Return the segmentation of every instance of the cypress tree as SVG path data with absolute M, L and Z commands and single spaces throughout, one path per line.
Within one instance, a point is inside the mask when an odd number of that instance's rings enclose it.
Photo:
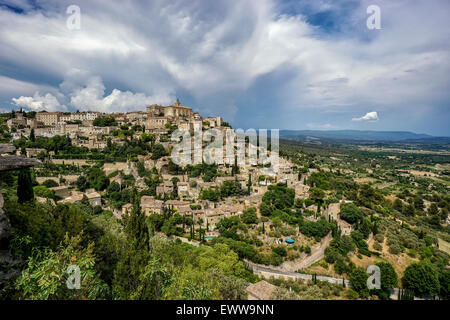
M 30 140 L 31 142 L 35 142 L 35 135 L 34 128 L 32 128 L 30 132 Z
M 144 291 L 140 292 L 139 296 L 135 296 L 138 288 L 142 281 L 142 275 L 150 259 L 149 240 L 149 231 L 146 222 L 146 218 L 140 207 L 140 200 L 135 189 L 132 189 L 131 200 L 133 206 L 130 215 L 126 218 L 125 225 L 125 230 L 128 241 L 128 249 L 123 254 L 117 265 L 114 276 L 114 287 L 118 296 L 122 299 L 130 299 L 131 296 L 134 299 L 155 299 L 156 294 L 154 290 L 151 286 L 147 286 Z
M 32 186 L 31 174 L 29 168 L 25 168 L 27 169 L 22 169 L 19 171 L 18 180 L 17 194 L 19 203 L 23 203 L 25 202 L 32 201 L 34 198 L 34 194 Z

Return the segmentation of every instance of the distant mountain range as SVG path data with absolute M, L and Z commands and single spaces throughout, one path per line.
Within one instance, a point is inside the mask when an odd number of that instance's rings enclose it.
M 280 130 L 280 138 L 299 141 L 337 140 L 346 141 L 378 141 L 405 142 L 409 141 L 414 142 L 427 142 L 446 143 L 450 142 L 450 137 L 436 137 L 426 134 L 421 134 L 405 131 L 371 131 L 349 130 L 329 130 L 325 131 L 319 130 Z

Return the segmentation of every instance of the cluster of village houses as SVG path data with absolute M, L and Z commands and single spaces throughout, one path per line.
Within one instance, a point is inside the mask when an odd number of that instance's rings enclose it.
M 162 168 L 170 162 L 170 155 L 153 161 L 149 156 L 138 156 L 148 170 L 155 168 L 160 172 L 163 180 L 156 190 L 157 197 L 145 196 L 141 197 L 141 207 L 145 214 L 161 213 L 164 207 L 169 205 L 183 215 L 192 215 L 195 221 L 213 229 L 215 224 L 223 218 L 242 214 L 245 209 L 252 207 L 258 208 L 264 194 L 268 189 L 269 185 L 284 182 L 295 191 L 296 198 L 307 198 L 309 187 L 303 181 L 314 169 L 299 179 L 299 175 L 294 169 L 294 165 L 286 159 L 280 157 L 278 171 L 269 177 L 260 165 L 241 167 L 239 173 L 234 176 L 231 175 L 231 167 L 220 163 L 218 169 L 224 176 L 216 177 L 213 182 L 204 182 L 201 177 L 195 178 L 184 175 L 175 176 L 163 173 Z M 110 134 L 118 127 L 97 127 L 92 124 L 97 117 L 106 116 L 113 117 L 118 126 L 125 124 L 141 125 L 146 132 L 155 134 L 157 141 L 169 150 L 171 142 L 159 139 L 168 133 L 167 123 L 175 125 L 180 129 L 192 132 L 197 126 L 226 130 L 220 117 L 212 117 L 204 118 L 190 108 L 182 105 L 178 102 L 170 106 L 152 105 L 147 107 L 146 112 L 140 111 L 104 114 L 97 112 L 64 113 L 60 112 L 38 112 L 34 119 L 25 118 L 21 112 L 16 113 L 16 117 L 8 120 L 7 125 L 11 128 L 16 128 L 13 139 L 29 135 L 32 128 L 36 136 L 45 136 L 66 135 L 70 137 L 73 145 L 84 146 L 90 149 L 104 149 L 107 137 L 119 145 L 124 142 Z M 101 205 L 118 216 L 129 213 L 131 208 L 131 204 L 124 205 L 121 210 L 110 208 L 99 193 L 92 189 L 83 192 L 75 190 L 74 183 L 78 177 L 77 175 L 65 175 L 57 177 L 43 177 L 38 174 L 37 182 L 41 183 L 49 179 L 55 180 L 60 186 L 52 188 L 62 203 L 80 202 L 85 195 L 93 206 Z M 219 187 L 227 180 L 237 180 L 244 189 L 248 189 L 249 177 L 251 182 L 250 195 L 230 198 L 217 202 L 198 199 L 202 189 Z M 110 182 L 122 183 L 124 175 L 133 175 L 136 181 L 135 186 L 141 190 L 147 188 L 143 178 L 139 176 L 136 162 L 128 161 L 127 162 L 105 163 L 103 169 L 107 176 L 114 172 L 123 173 L 110 177 Z M 53 159 L 50 152 L 50 158 L 46 160 L 58 164 L 93 165 L 89 160 L 75 159 Z M 176 186 L 180 200 L 162 200 L 165 194 L 170 195 Z M 35 157 L 44 150 L 29 147 L 26 151 L 27 157 Z M 173 178 L 178 178 L 177 186 L 173 185 Z

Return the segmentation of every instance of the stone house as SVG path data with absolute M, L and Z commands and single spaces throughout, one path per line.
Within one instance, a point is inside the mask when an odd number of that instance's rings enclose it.
M 162 183 L 162 185 L 157 186 L 156 189 L 156 194 L 162 196 L 165 194 L 169 194 L 173 192 L 173 183 L 170 181 L 166 181 Z
M 40 148 L 26 148 L 26 156 L 30 158 L 33 157 L 37 157 L 37 155 L 41 152 L 47 153 L 46 149 Z
M 166 207 L 167 206 L 170 206 L 177 210 L 179 210 L 183 208 L 189 208 L 190 210 L 190 204 L 192 204 L 188 201 L 176 200 L 169 200 L 165 202 Z
M 157 200 L 152 196 L 142 196 L 141 199 L 140 205 L 144 213 L 148 216 L 152 214 L 153 213 L 161 214 L 162 213 L 162 209 L 164 204 L 162 200 Z
M 132 204 L 128 203 L 122 206 L 122 215 L 128 215 L 130 212 L 131 214 Z
M 189 194 L 189 190 L 190 188 L 189 183 L 179 181 L 177 184 L 178 195 L 181 197 L 187 197 L 191 194 Z
M 294 185 L 295 194 L 295 198 L 300 198 L 304 199 L 308 197 L 308 192 L 310 188 L 308 185 L 304 185 L 304 184 L 299 183 Z
M 71 193 L 72 194 L 59 202 L 62 203 L 70 203 L 81 202 L 83 198 L 83 194 L 82 192 L 74 191 Z
M 59 186 L 55 187 L 49 188 L 54 191 L 55 195 L 59 196 L 64 199 L 65 198 L 70 196 L 71 194 L 71 193 L 68 186 Z
M 100 194 L 99 193 L 94 191 L 95 192 L 87 193 L 86 195 L 92 207 L 93 206 L 102 205 L 101 198 Z

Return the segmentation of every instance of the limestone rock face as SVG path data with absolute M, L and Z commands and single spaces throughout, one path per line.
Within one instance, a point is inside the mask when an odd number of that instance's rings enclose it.
M 3 198 L 2 194 L 0 194 L 0 245 L 7 239 L 10 237 L 11 233 L 11 228 L 9 220 L 3 210 L 4 199 Z

